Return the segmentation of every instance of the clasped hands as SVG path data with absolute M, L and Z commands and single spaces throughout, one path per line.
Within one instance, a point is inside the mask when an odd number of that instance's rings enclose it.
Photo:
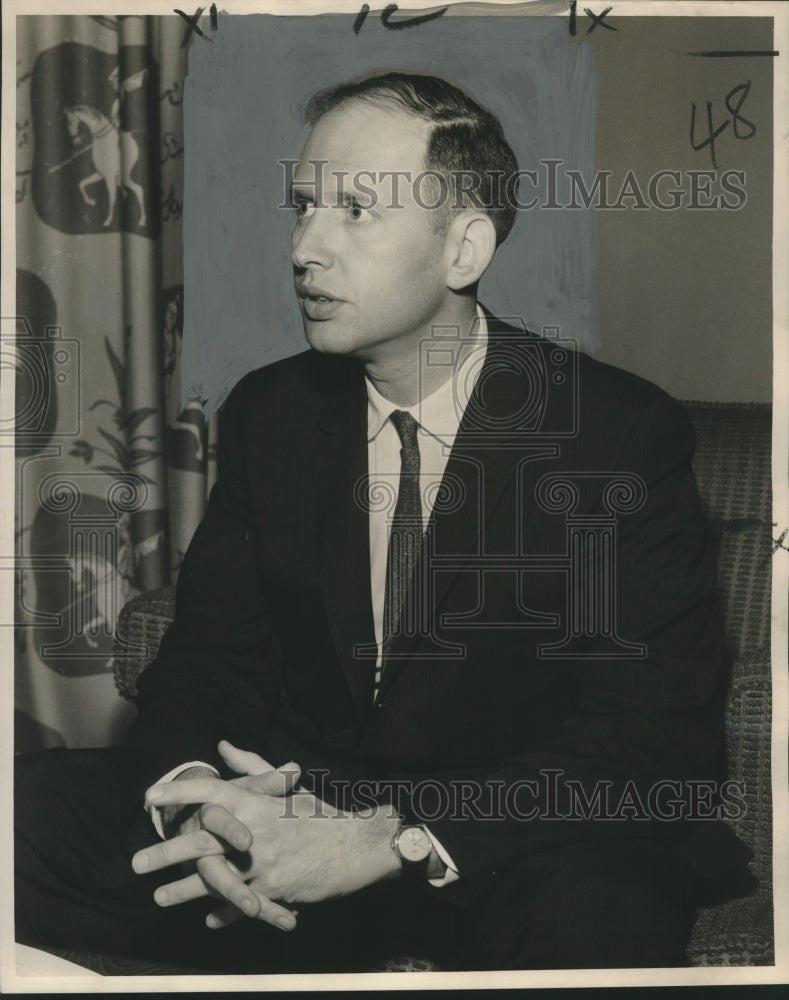
M 190 805 L 199 807 L 178 824 L 173 836 L 134 855 L 131 863 L 136 873 L 148 873 L 179 864 L 193 866 L 194 872 L 158 888 L 153 897 L 160 906 L 171 906 L 204 897 L 217 897 L 225 903 L 206 917 L 206 925 L 217 930 L 247 915 L 288 931 L 296 927 L 296 904 L 313 902 L 350 894 L 374 882 L 399 875 L 401 865 L 390 845 L 400 821 L 393 811 L 381 808 L 349 813 L 334 808 L 297 786 L 301 771 L 294 762 L 276 769 L 257 755 L 234 747 L 224 740 L 217 747 L 226 765 L 239 777 L 226 781 L 204 772 L 150 787 L 145 801 L 172 814 Z

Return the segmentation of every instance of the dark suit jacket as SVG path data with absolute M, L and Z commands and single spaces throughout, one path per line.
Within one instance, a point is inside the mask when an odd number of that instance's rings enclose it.
M 123 745 L 130 816 L 145 788 L 177 763 L 198 759 L 216 763 L 220 737 L 280 764 L 289 759 L 330 773 L 319 793 L 347 803 L 342 780 L 405 779 L 411 783 L 398 801 L 406 815 L 425 818 L 457 863 L 463 879 L 440 892 L 467 892 L 526 853 L 572 839 L 617 836 L 687 838 L 687 823 L 652 822 L 625 809 L 618 819 L 556 820 L 568 807 L 567 779 L 580 782 L 587 801 L 601 787 L 615 805 L 632 780 L 643 795 L 658 781 L 721 777 L 721 717 L 727 670 L 721 631 L 714 605 L 715 561 L 691 468 L 694 433 L 682 407 L 654 385 L 582 355 L 562 355 L 550 341 L 519 333 L 491 318 L 488 356 L 449 460 L 445 480 L 452 489 L 427 527 L 419 577 L 424 583 L 423 635 L 396 638 L 376 708 L 372 704 L 373 661 L 358 650 L 373 643 L 367 517 L 356 488 L 366 472 L 366 396 L 361 367 L 352 360 L 308 352 L 246 375 L 230 394 L 221 418 L 218 482 L 180 571 L 176 619 L 140 685 L 139 714 Z M 567 537 L 579 518 L 606 514 L 612 473 L 646 487 L 643 503 L 616 518 L 615 638 L 579 632 L 569 654 L 548 656 L 539 647 L 561 642 L 571 617 Z M 568 477 L 576 493 L 571 522 L 545 492 L 547 475 Z M 538 801 L 545 817 L 490 819 L 494 798 L 525 813 Z

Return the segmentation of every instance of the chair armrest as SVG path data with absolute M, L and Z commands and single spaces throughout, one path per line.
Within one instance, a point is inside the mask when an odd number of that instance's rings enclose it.
M 688 947 L 688 961 L 691 966 L 769 966 L 775 963 L 775 952 L 773 940 L 773 916 L 771 898 L 757 891 L 749 896 L 701 910 Z
M 136 700 L 138 678 L 156 657 L 162 637 L 173 620 L 175 611 L 175 587 L 166 587 L 146 592 L 130 600 L 121 610 L 116 626 L 111 663 L 116 686 L 123 697 L 132 701 Z

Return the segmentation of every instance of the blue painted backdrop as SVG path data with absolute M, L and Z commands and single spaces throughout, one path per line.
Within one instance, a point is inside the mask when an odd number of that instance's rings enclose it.
M 597 85 L 590 46 L 571 43 L 563 19 L 519 16 L 446 16 L 406 30 L 388 30 L 372 13 L 358 35 L 352 31 L 354 14 L 307 17 L 223 16 L 212 43 L 191 46 L 185 96 L 186 171 L 184 221 L 185 308 L 183 354 L 183 397 L 201 396 L 211 413 L 244 372 L 303 350 L 306 345 L 293 291 L 288 247 L 293 214 L 283 207 L 284 171 L 278 160 L 298 158 L 309 129 L 303 124 L 303 108 L 313 92 L 373 70 L 401 69 L 434 73 L 460 85 L 499 116 L 522 169 L 538 170 L 538 188 L 525 180 L 521 200 L 537 195 L 547 202 L 548 171 L 539 161 L 562 160 L 557 176 L 574 169 L 591 179 L 594 168 Z M 514 229 L 482 283 L 481 300 L 500 316 L 521 316 L 533 330 L 549 324 L 588 348 L 596 345 L 595 298 L 596 237 L 593 211 L 536 209 L 520 212 Z M 562 203 L 564 186 L 561 182 L 556 196 Z

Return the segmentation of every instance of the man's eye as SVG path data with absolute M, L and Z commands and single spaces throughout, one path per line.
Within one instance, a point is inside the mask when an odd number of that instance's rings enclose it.
M 293 202 L 293 207 L 299 217 L 304 217 L 308 215 L 311 208 L 313 207 L 311 203 L 305 200 L 298 200 Z
M 351 217 L 354 221 L 358 221 L 365 217 L 363 216 L 367 210 L 364 206 L 355 201 L 351 201 L 348 206 L 348 211 Z

